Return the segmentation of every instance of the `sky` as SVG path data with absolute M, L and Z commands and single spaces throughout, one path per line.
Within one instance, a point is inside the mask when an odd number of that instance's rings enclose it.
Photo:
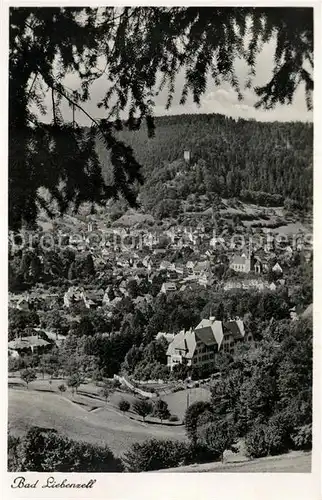
M 238 101 L 236 93 L 228 84 L 224 83 L 217 88 L 210 80 L 207 86 L 206 93 L 202 96 L 200 106 L 195 105 L 190 97 L 185 105 L 179 104 L 182 89 L 184 81 L 184 74 L 182 73 L 177 76 L 175 93 L 173 103 L 170 109 L 166 110 L 167 93 L 165 88 L 156 98 L 154 112 L 155 116 L 197 113 L 218 113 L 237 118 L 254 119 L 261 121 L 313 121 L 313 113 L 306 108 L 304 86 L 298 88 L 291 105 L 278 105 L 272 110 L 255 109 L 254 104 L 258 99 L 254 91 L 249 89 L 243 91 L 244 97 L 243 101 Z M 256 76 L 253 84 L 260 86 L 268 82 L 272 74 L 273 62 L 273 56 L 275 49 L 275 44 L 273 40 L 264 45 L 262 51 L 258 54 L 256 64 Z M 83 107 L 93 118 L 104 118 L 108 114 L 104 108 L 98 109 L 97 104 L 104 95 L 108 87 L 107 77 L 104 75 L 91 86 L 90 99 Z M 240 81 L 245 81 L 247 76 L 247 66 L 242 60 L 235 61 L 236 72 Z M 69 74 L 66 78 L 64 83 L 68 88 L 75 89 L 80 85 L 75 75 Z M 77 110 L 74 117 L 79 125 L 89 125 L 90 121 L 83 113 Z M 63 115 L 66 120 L 72 120 L 72 111 L 66 102 L 63 102 L 61 107 Z M 49 111 L 44 120 L 49 122 L 52 118 L 51 103 L 51 96 L 47 95 L 46 102 Z

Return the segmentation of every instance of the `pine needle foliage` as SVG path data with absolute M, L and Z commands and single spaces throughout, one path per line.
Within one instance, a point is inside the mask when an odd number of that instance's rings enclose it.
M 248 88 L 253 86 L 256 58 L 264 42 L 272 40 L 276 42 L 273 73 L 270 80 L 255 90 L 259 98 L 257 106 L 269 109 L 279 103 L 290 104 L 299 85 L 304 84 L 308 109 L 312 109 L 313 73 L 313 8 L 191 7 L 106 7 L 102 8 L 66 7 L 11 7 L 10 11 L 9 96 L 9 226 L 15 231 L 24 225 L 33 226 L 40 208 L 53 217 L 51 202 L 40 194 L 39 187 L 46 188 L 62 214 L 70 209 L 77 211 L 82 203 L 104 204 L 108 199 L 122 197 L 132 206 L 137 206 L 138 186 L 144 182 L 140 167 L 131 148 L 118 139 L 117 132 L 122 129 L 137 130 L 145 121 L 150 138 L 155 132 L 153 114 L 155 98 L 163 88 L 167 89 L 167 109 L 172 105 L 176 78 L 180 71 L 185 75 L 180 101 L 183 105 L 191 95 L 197 105 L 210 84 L 215 87 L 227 81 L 242 100 L 243 89 L 236 73 L 234 62 L 237 58 L 245 60 L 249 69 Z M 91 84 L 106 75 L 106 93 L 97 105 L 106 110 L 106 118 L 100 119 L 90 116 L 83 105 L 90 99 Z M 98 135 L 104 143 L 112 166 L 111 179 L 107 182 L 103 175 L 95 146 Z M 79 127 L 75 118 L 75 111 L 86 114 L 92 125 L 89 130 Z M 79 86 L 77 90 L 67 88 L 65 76 L 71 73 L 79 78 Z M 62 118 L 61 105 L 66 101 L 71 108 L 72 121 L 67 122 Z M 43 123 L 41 116 L 52 113 L 51 123 Z M 98 63 L 105 61 L 104 70 Z

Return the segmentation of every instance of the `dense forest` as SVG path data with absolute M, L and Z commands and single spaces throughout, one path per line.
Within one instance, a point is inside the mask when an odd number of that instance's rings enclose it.
M 156 128 L 155 137 L 149 139 L 145 126 L 137 131 L 129 131 L 125 129 L 119 132 L 120 138 L 133 148 L 136 157 L 142 166 L 145 183 L 140 189 L 140 198 L 144 208 L 148 211 L 160 199 L 184 199 L 193 192 L 201 194 L 217 194 L 222 197 L 249 198 L 249 193 L 253 193 L 254 202 L 256 202 L 256 193 L 262 192 L 277 196 L 278 200 L 293 199 L 300 209 L 310 209 L 312 205 L 313 181 L 313 124 L 297 122 L 283 123 L 279 122 L 264 123 L 253 120 L 234 119 L 218 114 L 199 114 L 195 115 L 164 116 L 156 118 Z M 109 161 L 104 158 L 106 151 L 103 144 L 98 141 L 98 153 L 106 167 L 106 173 L 109 169 Z M 191 159 L 187 164 L 184 160 L 184 150 L 190 151 Z

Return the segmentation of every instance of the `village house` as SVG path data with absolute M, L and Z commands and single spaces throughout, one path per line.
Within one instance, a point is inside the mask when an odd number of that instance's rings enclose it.
M 176 264 L 175 266 L 175 270 L 178 275 L 184 275 L 185 271 L 185 270 L 184 266 L 180 264 Z
M 294 307 L 289 310 L 290 318 L 293 321 L 297 321 L 299 319 L 298 310 L 297 312 L 296 307 Z
M 23 297 L 19 299 L 16 305 L 16 308 L 23 311 L 29 311 L 31 306 L 30 301 L 28 297 L 26 298 Z
M 84 294 L 83 296 L 84 291 L 82 288 L 71 286 L 68 290 L 64 295 L 64 306 L 69 308 L 75 305 L 80 305 L 78 304 L 84 303 Z
M 172 282 L 167 282 L 163 283 L 161 288 L 160 293 L 169 294 L 167 293 L 175 292 L 177 289 L 176 284 Z
M 199 276 L 203 275 L 206 273 L 210 273 L 211 275 L 211 268 L 210 264 L 208 260 L 204 260 L 206 261 L 201 261 L 196 263 L 193 269 L 193 271 L 194 275 Z
M 272 268 L 272 270 L 274 273 L 283 274 L 283 270 L 279 263 L 277 262 Z
M 291 258 L 293 254 L 293 250 L 291 246 L 289 245 L 285 247 L 284 253 L 284 257 L 288 258 L 289 259 Z
M 214 282 L 214 280 L 211 272 L 206 272 L 204 273 L 199 275 L 198 279 L 198 283 L 202 286 L 206 287 L 211 286 Z
M 113 309 L 121 302 L 123 297 L 119 296 L 116 296 L 115 298 L 111 300 L 107 303 L 105 304 L 108 308 Z
M 195 266 L 196 264 L 196 263 L 190 260 L 190 261 L 187 262 L 186 267 L 189 273 L 192 274 Z
M 150 255 L 146 255 L 143 259 L 142 262 L 143 266 L 149 270 L 153 269 L 152 268 L 152 264 L 153 266 L 152 260 Z
M 228 267 L 236 272 L 248 273 L 251 271 L 251 267 L 252 261 L 250 253 L 246 254 L 240 255 L 234 255 Z
M 91 309 L 95 308 L 100 307 L 102 306 L 104 294 L 104 290 L 100 289 L 101 290 L 89 291 L 83 292 L 83 297 L 84 303 L 86 308 Z
M 33 335 L 16 339 L 8 342 L 8 353 L 10 357 L 18 358 L 25 355 L 34 354 L 41 354 L 51 349 L 53 344 L 39 337 L 39 335 Z
M 153 299 L 152 295 L 148 294 L 143 295 L 145 296 L 139 296 L 132 300 L 136 308 L 140 309 L 142 312 L 145 311 L 147 306 L 153 303 Z
M 255 274 L 261 274 L 265 266 L 261 259 L 257 256 L 254 256 L 249 250 L 241 255 L 234 255 L 231 260 L 229 267 L 236 272 L 245 273 L 247 274 L 251 272 Z
M 158 248 L 153 250 L 153 255 L 157 256 L 161 256 L 165 254 L 166 254 L 167 250 L 163 248 Z
M 261 274 L 263 270 L 263 265 L 260 259 L 258 258 L 256 258 L 256 260 L 254 264 L 254 273 L 257 274 Z
M 269 282 L 265 280 L 259 279 L 246 279 L 242 280 L 229 280 L 224 283 L 223 287 L 225 291 L 229 290 L 238 289 L 245 289 L 243 290 L 256 289 L 262 291 L 262 290 L 270 288 Z
M 159 269 L 162 270 L 175 270 L 175 264 L 168 261 L 162 261 L 160 264 Z
M 61 334 L 56 331 L 51 331 L 36 327 L 32 329 L 36 332 L 37 332 L 37 335 L 40 335 L 41 331 L 45 335 L 47 340 L 50 341 L 58 347 L 60 347 L 63 343 L 66 338 L 66 336 Z

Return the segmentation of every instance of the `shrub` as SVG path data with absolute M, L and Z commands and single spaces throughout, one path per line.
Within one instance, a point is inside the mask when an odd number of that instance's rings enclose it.
M 64 384 L 60 384 L 58 387 L 58 390 L 62 393 L 66 391 L 66 386 Z
M 247 456 L 251 458 L 257 458 L 267 456 L 267 445 L 265 433 L 265 429 L 263 425 L 259 425 L 253 429 L 247 434 L 245 439 L 246 451 Z
M 29 387 L 29 383 L 33 381 L 37 378 L 37 374 L 35 369 L 31 368 L 26 368 L 26 369 L 21 371 L 20 375 L 22 380 L 27 383 L 27 388 Z
M 162 424 L 162 420 L 168 419 L 170 415 L 169 409 L 168 408 L 168 404 L 164 401 L 160 399 L 158 399 L 154 404 L 153 413 L 156 417 L 160 418 Z
M 14 472 L 19 470 L 19 454 L 20 438 L 12 435 L 9 432 L 8 437 L 8 443 L 7 441 L 8 449 L 8 471 L 10 472 Z
M 115 390 L 119 389 L 121 386 L 121 382 L 119 380 L 115 379 L 113 381 L 113 386 Z
M 297 428 L 291 437 L 294 444 L 297 449 L 307 450 L 311 450 L 312 448 L 312 424 L 307 424 Z
M 207 445 L 198 443 L 194 444 L 190 443 L 188 447 L 185 462 L 186 464 L 199 463 L 204 463 L 214 461 L 220 460 L 220 454 L 217 452 L 209 448 Z
M 129 411 L 131 405 L 130 405 L 129 401 L 123 399 L 119 401 L 118 406 L 120 410 L 124 413 L 124 412 Z
M 110 395 L 110 387 L 108 385 L 104 385 L 104 386 L 100 391 L 100 395 L 102 396 L 106 403 L 107 403 L 107 401 Z
M 267 426 L 266 433 L 266 438 L 268 451 L 268 455 L 275 455 L 287 452 L 292 447 L 291 434 L 291 428 L 287 418 L 284 414 L 276 413 L 270 419 Z
M 179 421 L 179 419 L 177 415 L 170 415 L 169 420 L 168 418 L 169 422 L 175 422 Z
M 133 404 L 133 411 L 142 417 L 143 421 L 145 421 L 145 417 L 150 414 L 151 414 L 153 409 L 152 405 L 150 401 L 146 400 L 137 399 Z
M 220 457 L 221 461 L 223 461 L 224 452 L 227 450 L 231 450 L 235 451 L 234 447 L 236 440 L 234 431 L 232 425 L 226 421 L 218 422 L 211 421 L 201 426 L 198 430 L 198 440 L 199 444 L 203 446 L 207 449 L 211 450 L 216 457 Z
M 277 414 L 270 419 L 268 423 L 256 425 L 253 430 L 248 433 L 245 440 L 246 448 L 246 452 L 249 457 L 256 458 L 272 455 L 280 454 L 288 451 L 291 446 L 291 437 L 289 428 L 287 424 L 279 414 Z
M 24 368 L 26 367 L 22 365 L 20 361 L 20 358 L 9 357 L 8 362 L 8 371 L 10 372 L 14 372 Z
M 78 373 L 75 373 L 68 378 L 67 383 L 68 387 L 71 387 L 72 391 L 73 394 L 75 389 L 77 395 L 77 390 L 80 385 L 81 385 L 82 381 L 82 379 Z
M 116 458 L 107 446 L 100 446 L 82 442 L 75 441 L 58 433 L 53 429 L 49 429 L 36 427 L 32 427 L 22 439 L 18 443 L 11 438 L 8 443 L 11 450 L 15 452 L 16 462 L 9 465 L 17 472 L 31 471 L 40 472 L 121 472 L 123 467 L 120 460 Z
M 124 456 L 123 461 L 126 470 L 130 472 L 138 472 L 156 470 L 162 469 L 195 463 L 207 462 L 218 458 L 213 451 L 205 446 L 199 445 L 193 445 L 179 441 L 173 440 L 158 440 L 153 438 L 141 443 L 134 443 Z
M 205 401 L 197 401 L 188 407 L 185 413 L 185 419 L 184 419 L 186 431 L 188 438 L 191 439 L 195 444 L 197 440 L 197 432 L 198 420 L 203 412 L 212 412 L 212 407 L 210 403 Z
M 209 424 L 209 423 L 214 421 L 214 415 L 211 411 L 207 410 L 206 410 L 198 416 L 197 421 L 197 430 L 203 426 Z
M 179 441 L 165 440 L 158 440 L 153 438 L 141 443 L 134 443 L 124 456 L 123 460 L 126 470 L 130 472 L 138 472 L 163 469 L 171 467 L 175 467 L 185 463 L 187 458 L 187 445 Z

